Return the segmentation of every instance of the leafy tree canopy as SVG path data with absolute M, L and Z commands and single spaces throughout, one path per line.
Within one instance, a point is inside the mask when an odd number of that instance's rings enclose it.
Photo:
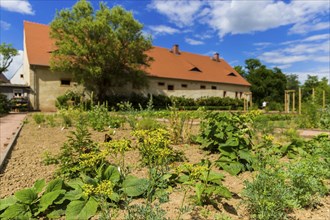
M 291 75 L 286 75 L 287 82 L 286 89 L 289 90 L 293 90 L 298 91 L 300 84 L 299 80 L 298 79 L 298 75 L 294 74 L 289 74 Z
M 324 77 L 320 80 L 319 81 L 318 76 L 314 76 L 308 75 L 307 78 L 302 87 L 302 95 L 304 100 L 311 100 L 312 98 L 312 92 L 314 88 L 315 99 L 316 103 L 321 104 L 323 103 L 323 91 L 325 92 L 326 104 L 330 104 L 330 85 L 328 84 L 328 80 Z
M 1 45 L 0 43 L 0 74 L 2 74 L 8 70 L 8 68 L 12 62 L 14 56 L 18 55 L 18 51 L 14 48 L 13 48 L 11 44 L 2 43 Z
M 152 47 L 151 39 L 143 35 L 142 31 L 143 25 L 134 19 L 132 13 L 125 11 L 122 7 L 118 6 L 109 9 L 104 3 L 100 3 L 100 8 L 97 12 L 87 0 L 81 0 L 76 3 L 71 10 L 67 9 L 59 11 L 50 25 L 51 31 L 51 36 L 55 41 L 56 50 L 52 51 L 51 66 L 51 70 L 63 71 L 68 72 L 73 74 L 77 81 L 83 84 L 87 90 L 94 91 L 97 98 L 101 101 L 105 100 L 107 91 L 112 87 L 121 86 L 129 82 L 134 86 L 139 87 L 147 85 L 147 79 L 142 67 L 147 66 L 151 59 L 144 52 L 148 50 Z
M 269 69 L 264 65 L 257 59 L 247 59 L 245 62 L 246 78 L 251 85 L 251 91 L 253 94 L 253 101 L 259 105 L 264 101 L 271 102 L 283 102 L 284 96 L 284 91 L 286 88 L 286 84 L 287 80 L 285 74 L 282 73 L 281 69 L 277 68 Z

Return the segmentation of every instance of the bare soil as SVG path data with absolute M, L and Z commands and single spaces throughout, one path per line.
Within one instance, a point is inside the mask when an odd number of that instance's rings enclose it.
M 36 125 L 30 116 L 28 116 L 28 122 L 23 127 L 16 144 L 4 167 L 0 173 L 0 199 L 15 193 L 14 192 L 25 187 L 31 187 L 36 180 L 43 178 L 47 181 L 51 180 L 56 167 L 55 165 L 50 165 L 46 166 L 42 162 L 44 154 L 47 151 L 53 154 L 58 153 L 69 135 L 73 128 L 63 129 L 59 127 L 41 126 Z M 186 200 L 187 212 L 181 217 L 184 219 L 222 219 L 225 217 L 229 217 L 234 220 L 242 219 L 245 220 L 249 219 L 248 214 L 242 203 L 241 193 L 244 187 L 244 181 L 253 179 L 254 173 L 246 172 L 236 176 L 232 176 L 225 172 L 219 171 L 225 175 L 224 185 L 229 188 L 233 195 L 231 199 L 223 199 L 216 204 L 202 207 L 195 206 L 189 197 Z M 330 220 L 330 198 L 329 196 L 322 199 L 319 206 L 313 209 L 309 209 L 297 210 L 289 216 L 296 220 Z M 188 162 L 195 163 L 199 162 L 202 158 L 208 158 L 213 162 L 218 156 L 208 154 L 196 145 L 184 145 L 175 145 L 174 148 L 183 151 Z M 161 208 L 165 210 L 169 219 L 176 219 L 183 196 L 183 192 L 178 185 L 170 195 L 169 202 L 161 204 Z M 134 150 L 126 154 L 126 161 L 128 161 L 133 174 L 141 177 L 146 175 L 146 169 L 139 165 L 139 156 L 138 152 Z M 119 139 L 124 137 L 131 138 L 130 131 L 127 127 L 122 129 L 118 129 L 113 139 Z M 99 142 L 103 142 L 105 132 L 99 132 L 91 131 L 93 141 Z M 117 219 L 122 219 L 123 214 L 120 212 Z M 133 203 L 143 202 L 138 200 Z

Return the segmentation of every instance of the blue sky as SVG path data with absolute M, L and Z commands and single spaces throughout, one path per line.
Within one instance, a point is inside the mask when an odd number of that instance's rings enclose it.
M 135 18 L 144 24 L 144 32 L 152 35 L 154 45 L 169 48 L 174 44 L 179 44 L 180 50 L 211 56 L 216 52 L 233 66 L 238 65 L 244 66 L 244 60 L 251 58 L 257 58 L 268 67 L 280 67 L 285 74 L 297 74 L 302 82 L 307 78 L 307 74 L 330 78 L 330 0 L 300 0 L 294 1 L 266 0 L 198 1 L 200 0 L 189 1 L 185 0 L 177 1 L 154 0 L 146 1 L 141 0 L 129 1 L 121 1 L 104 1 L 110 7 L 118 4 L 133 12 Z M 0 42 L 11 43 L 22 55 L 23 45 L 23 20 L 45 24 L 49 24 L 55 16 L 55 11 L 71 7 L 77 2 L 74 0 L 0 0 Z M 9 78 L 21 65 L 23 56 L 17 56 L 6 74 Z M 91 1 L 96 10 L 100 1 Z

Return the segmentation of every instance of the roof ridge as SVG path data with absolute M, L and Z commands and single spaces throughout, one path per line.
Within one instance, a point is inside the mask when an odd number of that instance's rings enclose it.
M 29 23 L 41 25 L 49 27 L 49 25 L 36 22 L 31 21 L 23 20 L 24 23 Z

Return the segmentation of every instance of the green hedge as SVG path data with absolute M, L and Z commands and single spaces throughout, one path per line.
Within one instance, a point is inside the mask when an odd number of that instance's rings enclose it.
M 243 109 L 243 99 L 234 99 L 227 97 L 223 98 L 217 97 L 203 97 L 196 99 L 189 98 L 183 97 L 170 97 L 163 95 L 152 95 L 153 106 L 155 110 L 167 109 L 170 106 L 177 106 L 179 109 L 194 110 L 198 109 L 200 107 L 204 107 L 210 110 L 234 110 Z M 146 109 L 150 99 L 150 95 L 146 96 L 135 93 L 128 95 L 114 95 L 108 96 L 106 100 L 108 108 L 118 110 L 118 103 L 129 102 L 131 103 L 134 109 L 139 109 L 141 108 Z M 61 96 L 57 97 L 56 103 L 56 107 L 60 109 L 68 108 L 70 102 L 74 107 L 78 107 L 80 104 L 84 104 L 84 109 L 90 109 L 90 101 L 84 101 L 84 103 L 80 103 L 81 95 L 72 91 L 68 91 L 68 92 Z
M 196 99 L 189 98 L 183 97 L 170 97 L 162 95 L 152 95 L 153 105 L 155 109 L 165 109 L 169 106 L 176 105 L 179 109 L 194 110 L 200 107 L 204 107 L 211 110 L 235 110 L 243 108 L 243 100 L 239 99 L 234 99 L 227 97 L 223 98 L 217 97 L 203 97 Z M 118 109 L 117 103 L 124 102 L 128 102 L 132 103 L 132 107 L 138 109 L 141 107 L 145 109 L 147 105 L 150 98 L 150 96 L 145 96 L 133 93 L 130 96 L 116 95 L 107 98 L 109 108 Z
M 8 100 L 6 95 L 2 94 L 0 94 L 0 115 L 3 114 L 5 114 L 9 112 L 10 110 L 10 104 L 9 100 Z

